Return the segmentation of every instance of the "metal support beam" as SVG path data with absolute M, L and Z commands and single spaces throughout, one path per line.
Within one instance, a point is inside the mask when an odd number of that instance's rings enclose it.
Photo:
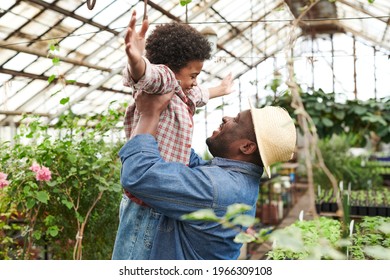
M 335 20 L 335 24 L 337 24 L 341 26 L 345 31 L 351 33 L 353 36 L 360 37 L 367 41 L 372 43 L 372 45 L 388 50 L 390 49 L 390 45 L 388 41 L 386 45 L 385 42 L 381 42 L 374 39 L 375 38 L 370 38 L 370 37 L 363 33 L 341 24 L 336 21 Z
M 46 113 L 26 112 L 28 111 L 12 111 L 0 110 L 0 115 L 13 116 L 20 116 L 26 114 L 36 115 L 44 117 L 50 117 L 50 114 Z
M 29 3 L 33 3 L 41 6 L 49 10 L 52 10 L 57 12 L 65 16 L 76 19 L 86 24 L 89 24 L 100 29 L 100 30 L 104 30 L 111 33 L 115 35 L 119 35 L 119 32 L 111 29 L 106 26 L 102 25 L 91 20 L 80 16 L 74 13 L 64 9 L 54 4 L 39 0 L 22 0 Z
M 29 73 L 16 71 L 2 68 L 0 66 L 0 73 L 8 74 L 14 76 L 21 77 L 25 77 L 30 79 L 37 80 L 47 81 L 49 77 L 42 75 L 33 74 Z M 109 91 L 114 93 L 129 94 L 128 92 L 113 89 L 102 86 L 98 88 L 98 90 L 105 91 Z M 71 84 L 74 85 L 81 87 L 89 87 L 92 85 L 88 84 L 79 82 L 75 82 Z M 55 79 L 52 83 L 56 84 L 54 83 L 59 79 Z
M 29 54 L 38 56 L 44 58 L 53 58 L 54 56 L 54 55 L 46 51 L 36 49 L 29 47 L 18 45 L 8 44 L 10 43 L 0 40 L 0 48 L 2 48 L 15 51 Z M 97 66 L 96 64 L 93 64 L 76 59 L 69 58 L 65 56 L 55 56 L 55 57 L 59 57 L 60 61 L 65 62 L 79 66 L 83 66 L 88 68 L 109 72 L 112 70 L 109 68 Z

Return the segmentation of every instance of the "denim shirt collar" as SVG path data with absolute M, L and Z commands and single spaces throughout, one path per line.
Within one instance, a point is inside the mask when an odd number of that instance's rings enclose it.
M 216 157 L 209 161 L 210 166 L 211 165 L 216 165 L 222 168 L 230 169 L 231 170 L 241 172 L 245 174 L 256 177 L 261 177 L 263 173 L 263 167 L 261 167 L 252 163 L 235 160 L 218 157 Z

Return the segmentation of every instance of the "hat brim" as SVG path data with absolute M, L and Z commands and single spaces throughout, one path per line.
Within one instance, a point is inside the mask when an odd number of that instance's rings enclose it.
M 289 161 L 293 156 L 295 150 L 296 140 L 296 130 L 292 119 L 284 108 L 269 106 L 259 109 L 253 108 L 251 103 L 250 108 L 257 144 L 263 165 L 268 178 L 271 178 L 271 165 L 277 162 Z

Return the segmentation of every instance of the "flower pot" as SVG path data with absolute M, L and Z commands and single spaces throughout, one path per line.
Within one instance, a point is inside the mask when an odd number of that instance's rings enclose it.
M 380 216 L 386 217 L 387 215 L 387 207 L 383 206 L 378 206 L 377 209 L 377 215 Z
M 330 203 L 330 212 L 336 212 L 338 210 L 338 206 L 336 202 L 332 202 L 334 203 Z
M 377 216 L 377 207 L 373 206 L 368 206 L 367 209 L 367 215 L 370 216 Z
M 264 204 L 266 205 L 262 205 L 261 218 L 261 222 L 264 224 L 269 225 L 267 224 L 275 225 L 277 224 L 279 220 L 278 217 L 278 208 L 273 204 Z
M 358 211 L 358 215 L 361 216 L 366 216 L 368 215 L 367 208 L 366 206 L 357 206 L 358 210 L 356 211 Z
M 330 203 L 326 202 L 322 202 L 321 207 L 321 212 L 330 212 Z
M 356 215 L 354 216 L 358 215 L 358 206 L 354 205 L 350 206 L 350 215 Z
M 315 207 L 317 214 L 320 214 L 321 212 L 321 204 L 320 203 L 316 203 L 315 206 Z

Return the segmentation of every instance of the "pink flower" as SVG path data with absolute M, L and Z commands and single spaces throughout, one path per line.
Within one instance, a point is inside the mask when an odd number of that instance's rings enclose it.
M 9 185 L 9 181 L 6 180 L 7 176 L 8 175 L 2 172 L 0 172 L 0 189 L 5 187 Z
M 38 172 L 41 168 L 39 164 L 35 163 L 33 163 L 31 167 L 29 169 L 33 171 L 34 172 Z
M 36 179 L 39 181 L 50 181 L 51 179 L 51 172 L 48 167 L 42 166 L 36 173 Z

